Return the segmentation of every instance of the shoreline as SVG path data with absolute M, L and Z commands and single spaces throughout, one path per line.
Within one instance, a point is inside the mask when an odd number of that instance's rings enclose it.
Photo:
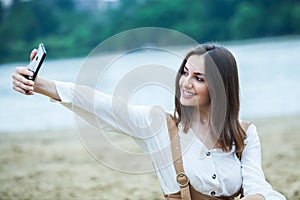
M 118 171 L 103 165 L 94 159 L 82 145 L 74 128 L 69 130 L 42 131 L 30 132 L 0 133 L 0 148 L 1 152 L 0 157 L 0 199 L 103 199 L 163 199 L 162 193 L 158 182 L 154 172 L 135 174 Z M 289 116 L 266 118 L 260 118 L 248 120 L 255 124 L 258 130 L 261 141 L 262 149 L 263 168 L 267 179 L 276 191 L 283 193 L 289 199 L 300 200 L 299 182 L 300 178 L 300 171 L 298 170 L 300 163 L 300 147 L 299 149 L 300 129 L 300 115 Z M 121 145 L 134 149 L 127 137 L 112 136 L 111 139 L 118 139 Z M 126 159 L 114 154 L 114 152 L 110 152 L 112 156 L 116 156 L 122 165 L 127 165 L 128 161 Z M 106 151 L 105 145 L 101 151 Z

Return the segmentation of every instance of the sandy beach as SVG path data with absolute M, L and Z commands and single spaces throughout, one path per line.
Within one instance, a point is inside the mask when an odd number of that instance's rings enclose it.
M 152 172 L 135 174 L 122 172 L 103 165 L 94 159 L 82 145 L 75 130 L 65 130 L 63 131 L 25 132 L 11 133 L 1 133 L 0 138 L 0 200 L 9 199 L 27 200 L 56 199 L 60 199 L 64 200 L 71 199 L 132 199 L 136 200 L 149 199 L 163 199 L 160 187 L 154 173 Z M 274 189 L 284 194 L 289 200 L 300 200 L 300 172 L 299 168 L 300 164 L 300 123 L 299 125 L 300 116 L 289 116 L 250 120 L 257 126 L 261 140 L 262 145 L 263 167 L 267 179 L 272 185 Z M 125 146 L 131 146 L 131 140 L 121 137 L 121 144 Z M 120 156 L 115 155 L 119 162 L 125 165 L 128 161 Z M 119 136 L 114 136 L 116 140 Z

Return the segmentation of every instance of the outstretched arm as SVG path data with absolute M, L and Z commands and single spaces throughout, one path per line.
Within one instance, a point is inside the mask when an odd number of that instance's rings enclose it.
M 54 81 L 45 79 L 40 77 L 37 77 L 34 81 L 26 79 L 25 76 L 32 76 L 33 72 L 29 71 L 27 67 L 17 67 L 14 72 L 12 76 L 12 86 L 14 90 L 25 95 L 33 95 L 35 91 L 36 92 L 49 97 L 53 99 L 60 100 L 60 98 L 56 89 Z M 30 57 L 30 62 L 33 59 L 37 52 L 36 48 L 31 52 Z
M 164 124 L 165 120 L 165 114 L 163 110 L 156 107 L 138 106 L 130 105 L 129 102 L 120 98 L 105 94 L 87 86 L 74 84 L 69 82 L 63 82 L 45 79 L 40 77 L 37 77 L 34 82 L 25 78 L 25 76 L 33 76 L 32 72 L 28 70 L 28 67 L 17 67 L 12 75 L 13 83 L 13 89 L 25 95 L 32 95 L 35 93 L 39 93 L 48 97 L 59 101 L 66 107 L 96 127 L 104 130 L 124 133 L 137 138 L 144 138 L 146 139 L 156 135 Z M 36 50 L 32 50 L 30 57 L 31 61 L 36 54 Z

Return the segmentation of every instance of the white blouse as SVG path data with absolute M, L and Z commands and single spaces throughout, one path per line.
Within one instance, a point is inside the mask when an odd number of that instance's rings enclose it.
M 156 107 L 134 106 L 108 95 L 85 86 L 80 86 L 70 83 L 56 81 L 55 84 L 62 104 L 77 114 L 96 127 L 109 131 L 119 132 L 131 136 L 150 157 L 153 163 L 162 191 L 166 194 L 170 194 L 178 192 L 180 188 L 176 181 L 176 172 L 173 164 L 165 112 L 161 109 Z M 237 158 L 234 147 L 231 152 L 224 152 L 218 149 L 208 150 L 198 137 L 195 136 L 194 132 L 190 129 L 187 133 L 183 133 L 181 125 L 179 125 L 179 132 L 181 143 L 184 169 L 192 184 L 195 189 L 205 194 L 219 196 L 229 196 L 237 192 L 242 184 L 245 196 L 253 194 L 261 194 L 268 200 L 285 200 L 284 196 L 273 190 L 269 183 L 266 182 L 261 165 L 261 150 L 260 143 L 256 127 L 252 124 L 248 129 L 241 161 Z

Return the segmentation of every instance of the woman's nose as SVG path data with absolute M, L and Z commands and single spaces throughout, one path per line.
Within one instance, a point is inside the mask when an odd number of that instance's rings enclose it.
M 190 78 L 189 77 L 185 77 L 183 82 L 183 86 L 188 89 L 192 88 L 192 84 Z

